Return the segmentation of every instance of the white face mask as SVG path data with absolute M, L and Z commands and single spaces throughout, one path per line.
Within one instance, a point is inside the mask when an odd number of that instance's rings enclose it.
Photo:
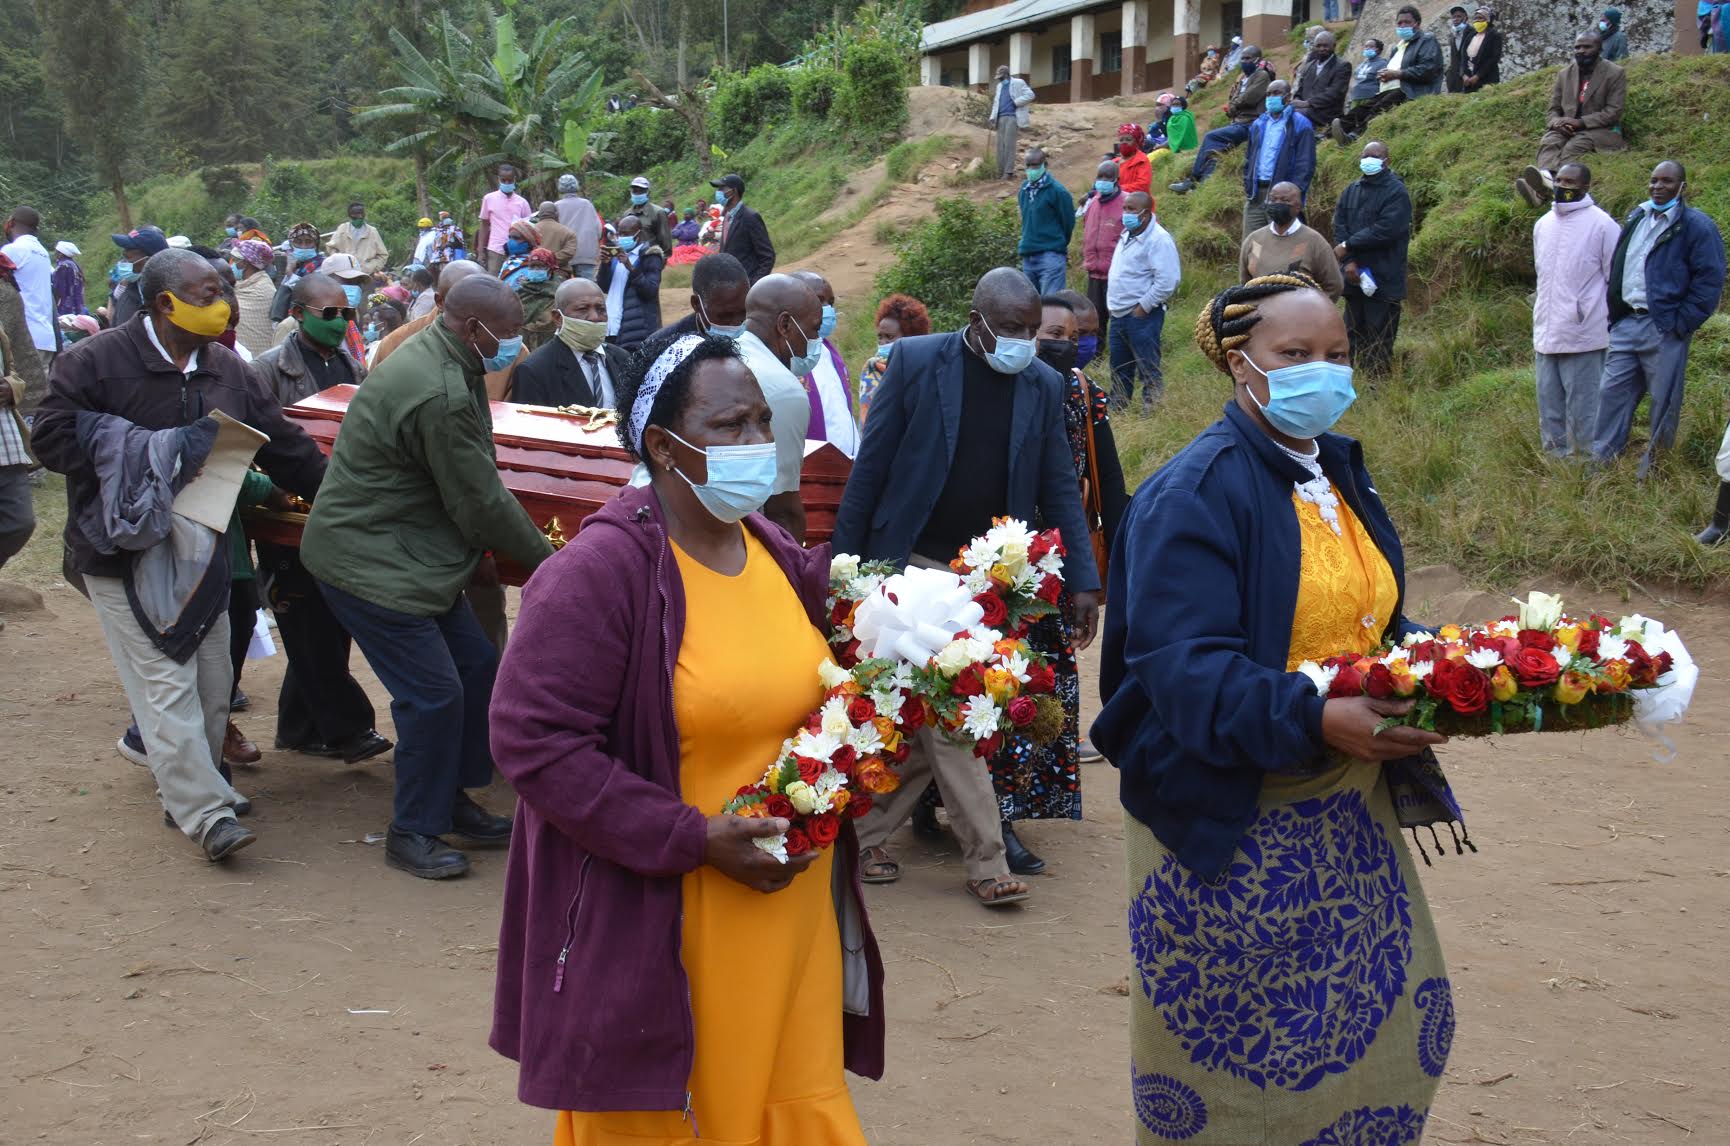
M 772 441 L 758 444 L 724 445 L 697 447 L 667 429 L 668 435 L 686 447 L 704 454 L 706 459 L 707 480 L 699 486 L 675 466 L 674 471 L 689 484 L 705 509 L 721 522 L 734 523 L 760 509 L 772 494 L 777 468 L 776 444 Z

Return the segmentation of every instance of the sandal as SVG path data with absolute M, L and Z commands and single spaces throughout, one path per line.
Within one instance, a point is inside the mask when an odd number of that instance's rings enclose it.
M 969 894 L 986 908 L 998 908 L 1028 899 L 1032 893 L 1024 882 L 1008 875 L 967 881 L 965 886 Z M 1005 890 L 1018 887 L 1019 891 Z
M 862 863 L 860 877 L 862 882 L 868 884 L 889 884 L 898 881 L 901 875 L 900 865 L 891 859 L 886 849 L 882 847 L 869 847 L 861 850 L 860 857 Z

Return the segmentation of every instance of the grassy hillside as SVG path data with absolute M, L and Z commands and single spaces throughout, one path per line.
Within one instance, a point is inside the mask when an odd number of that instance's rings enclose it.
M 1730 315 L 1716 315 L 1695 339 L 1678 447 L 1644 487 L 1633 480 L 1633 461 L 1647 441 L 1642 408 L 1626 463 L 1599 477 L 1544 457 L 1539 447 L 1530 337 L 1531 227 L 1540 214 L 1513 196 L 1511 179 L 1535 152 L 1554 72 L 1514 80 L 1480 97 L 1426 99 L 1378 119 L 1372 132 L 1390 145 L 1392 166 L 1411 188 L 1417 213 L 1408 299 L 1395 376 L 1362 396 L 1340 428 L 1365 440 L 1369 461 L 1415 562 L 1452 562 L 1476 579 L 1503 583 L 1530 576 L 1599 583 L 1730 583 L 1730 551 L 1703 552 L 1689 536 L 1705 522 L 1716 487 L 1711 461 L 1730 412 Z M 1184 166 L 1167 159 L 1155 172 L 1159 217 L 1177 239 L 1184 258 L 1184 287 L 1172 305 L 1165 342 L 1168 397 L 1156 418 L 1121 418 L 1116 430 L 1132 483 L 1145 477 L 1216 416 L 1231 387 L 1194 348 L 1190 328 L 1204 298 L 1235 278 L 1242 196 L 1239 151 L 1198 192 L 1182 197 L 1162 190 Z M 1629 70 L 1628 152 L 1592 158 L 1597 201 L 1618 218 L 1646 197 L 1646 177 L 1657 160 L 1674 156 L 1688 164 L 1691 202 L 1730 228 L 1730 152 L 1721 135 L 1722 95 L 1730 86 L 1730 58 L 1642 57 Z M 1309 204 L 1310 223 L 1327 233 L 1339 191 L 1355 177 L 1358 151 L 1323 142 Z

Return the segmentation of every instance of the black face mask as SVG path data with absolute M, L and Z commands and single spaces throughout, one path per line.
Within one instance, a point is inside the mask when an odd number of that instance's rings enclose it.
M 1581 71 L 1589 72 L 1593 70 L 1599 58 L 1598 54 L 1586 55 L 1576 53 L 1574 57 L 1576 63 Z
M 1281 227 L 1288 226 L 1296 216 L 1296 210 L 1290 203 L 1276 202 L 1270 202 L 1265 205 L 1265 211 L 1271 222 Z
M 1585 192 L 1576 188 L 1566 188 L 1557 185 L 1553 192 L 1555 201 L 1561 203 L 1574 203 L 1583 199 Z
M 1039 339 L 1037 357 L 1067 378 L 1071 370 L 1075 367 L 1078 355 L 1077 341 L 1064 339 Z

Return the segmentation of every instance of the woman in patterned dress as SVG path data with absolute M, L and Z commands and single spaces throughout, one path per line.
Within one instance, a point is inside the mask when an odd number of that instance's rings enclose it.
M 870 404 L 887 368 L 887 360 L 895 342 L 902 338 L 929 334 L 932 328 L 927 307 L 918 300 L 903 294 L 892 294 L 881 300 L 875 315 L 877 339 L 877 352 L 865 363 L 861 371 L 858 400 L 859 420 L 862 426 Z
M 1400 1146 L 1417 1141 L 1451 1046 L 1454 1013 L 1441 950 L 1400 826 L 1458 820 L 1458 811 L 1428 748 L 1442 737 L 1382 721 L 1407 711 L 1409 701 L 1325 698 L 1297 667 L 1302 661 L 1372 647 L 1417 629 L 1402 616 L 1402 549 L 1352 439 L 1327 432 L 1352 401 L 1349 342 L 1340 316 L 1312 279 L 1289 273 L 1254 279 L 1215 298 L 1196 324 L 1199 346 L 1236 387 L 1224 415 L 1136 492 L 1117 541 L 1108 594 L 1116 606 L 1107 614 L 1096 743 L 1121 770 L 1129 870 L 1132 1006 L 1132 1088 L 1140 1143 L 1300 1146 Z

